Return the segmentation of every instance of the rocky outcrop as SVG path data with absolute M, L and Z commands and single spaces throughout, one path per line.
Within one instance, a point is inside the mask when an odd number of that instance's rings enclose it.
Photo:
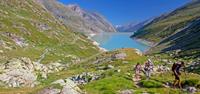
M 0 81 L 4 82 L 4 83 L 10 87 L 18 87 L 22 86 L 33 87 L 37 84 L 37 76 L 35 72 L 34 74 L 34 67 L 33 62 L 30 61 L 30 59 L 24 58 L 20 59 L 13 59 L 4 64 L 1 64 L 0 69 L 1 67 Z
M 15 58 L 7 62 L 0 65 L 0 82 L 2 82 L 6 85 L 4 86 L 15 87 L 33 87 L 38 84 L 40 83 L 37 81 L 38 75 L 42 75 L 40 76 L 44 79 L 46 79 L 48 75 L 48 73 L 52 73 L 60 71 L 65 69 L 66 67 L 67 69 L 67 65 L 62 64 L 58 63 L 54 63 L 46 64 L 46 65 L 31 61 L 29 58 L 22 57 L 24 58 Z
M 28 46 L 28 44 L 24 38 L 22 37 L 20 37 L 12 33 L 6 32 L 2 35 L 8 37 L 14 41 L 16 45 L 21 46 L 19 47 L 24 47 Z M 3 44 L 3 43 L 4 42 L 0 43 Z M 5 46 L 5 43 L 4 44 Z
M 197 73 L 200 74 L 200 62 L 198 61 L 199 62 L 194 62 L 190 64 L 187 68 L 188 71 L 191 72 Z
M 75 83 L 79 85 L 82 84 L 86 84 L 92 81 L 97 80 L 101 78 L 101 74 L 94 73 L 90 72 L 88 73 L 86 72 L 84 73 L 70 77 L 69 79 L 70 79 Z
M 133 33 L 140 29 L 151 22 L 153 19 L 149 19 L 138 23 L 132 23 L 134 22 L 122 25 L 117 25 L 116 28 L 118 32 L 133 32 Z
M 187 87 L 187 91 L 189 94 L 193 94 L 196 93 L 197 89 L 194 87 Z
M 81 94 L 82 93 L 81 89 L 77 86 L 78 85 L 71 80 L 69 79 L 60 79 L 58 80 L 53 82 L 52 85 L 55 84 L 59 85 L 63 88 L 61 89 L 60 89 L 52 87 L 46 88 L 38 92 L 38 94 Z
M 134 94 L 133 90 L 122 90 L 124 91 L 119 91 L 119 94 Z
M 116 54 L 115 54 L 111 57 L 114 59 L 125 59 L 127 57 L 126 53 L 118 53 Z
M 46 88 L 39 92 L 37 93 L 40 94 L 60 94 L 60 89 L 56 89 L 51 87 L 50 88 Z

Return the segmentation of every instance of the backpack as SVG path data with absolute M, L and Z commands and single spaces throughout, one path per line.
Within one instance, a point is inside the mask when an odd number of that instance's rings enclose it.
M 172 69 L 170 70 L 175 71 L 176 67 L 177 64 L 175 62 L 172 66 Z

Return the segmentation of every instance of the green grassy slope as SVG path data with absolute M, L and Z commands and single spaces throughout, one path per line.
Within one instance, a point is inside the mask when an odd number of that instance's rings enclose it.
M 193 1 L 183 6 L 168 14 L 163 15 L 155 19 L 150 23 L 141 29 L 136 33 L 133 36 L 133 37 L 149 41 L 155 44 L 147 53 L 156 53 L 172 51 L 179 51 L 179 54 L 176 56 L 173 57 L 182 57 L 180 58 L 188 57 L 197 58 L 200 56 L 199 47 L 200 42 L 199 41 L 200 39 L 199 34 L 200 36 L 199 30 L 200 26 L 199 28 L 200 8 L 200 1 L 198 0 L 193 0 Z
M 186 57 L 184 58 L 189 57 L 198 58 L 200 55 L 200 35 L 199 37 L 200 33 L 199 31 L 200 29 L 200 21 L 199 19 L 197 20 L 192 23 L 186 28 L 175 34 L 165 39 L 160 42 L 159 43 L 157 46 L 152 48 L 151 50 L 155 51 L 159 51 L 160 48 L 161 50 L 161 52 L 165 52 L 175 50 L 179 50 L 179 53 L 175 56 L 178 57 L 183 57 L 181 58 Z
M 4 62 L 9 59 L 11 58 L 20 57 L 28 57 L 36 62 L 44 52 L 45 54 L 45 49 L 49 50 L 48 51 L 45 55 L 44 60 L 43 58 L 42 63 L 48 63 L 57 61 L 66 62 L 71 62 L 72 60 L 76 60 L 83 59 L 99 52 L 99 50 L 96 46 L 92 45 L 92 41 L 88 40 L 84 35 L 77 33 L 71 32 L 73 31 L 63 25 L 58 21 L 38 3 L 34 0 L 1 0 L 0 3 L 0 39 L 0 51 L 1 49 L 0 58 L 0 62 Z M 19 42 L 21 45 L 16 44 Z
M 136 33 L 133 37 L 144 39 L 149 41 L 154 42 L 156 43 L 160 41 L 164 38 L 168 37 L 173 34 L 177 32 L 181 29 L 188 25 L 191 22 L 196 19 L 200 17 L 200 2 L 199 0 L 195 0 L 191 2 L 180 8 L 179 8 L 172 12 L 168 14 L 166 14 L 154 19 L 151 23 L 147 25 Z
M 138 82 L 143 84 L 145 85 L 140 87 L 136 87 L 136 83 L 132 80 L 132 77 L 134 77 L 134 69 L 133 71 L 134 66 L 138 63 L 143 64 L 147 60 L 147 56 L 142 56 L 137 54 L 134 49 L 119 49 L 119 50 L 108 52 L 103 53 L 96 56 L 96 57 L 92 58 L 88 61 L 77 64 L 73 64 L 66 70 L 50 74 L 46 80 L 43 80 L 41 84 L 33 88 L 25 88 L 27 87 L 19 88 L 1 88 L 0 91 L 1 94 L 14 94 L 18 93 L 23 94 L 36 94 L 41 90 L 48 87 L 53 87 L 55 86 L 51 83 L 59 79 L 65 79 L 74 75 L 80 74 L 84 72 L 100 73 L 104 76 L 102 78 L 88 83 L 87 84 L 79 85 L 82 91 L 86 91 L 87 93 L 88 94 L 117 94 L 121 91 L 126 90 L 131 90 L 136 94 L 146 93 L 155 94 L 159 93 L 160 94 L 187 94 L 187 92 L 179 89 L 174 89 L 170 87 L 167 88 L 162 86 L 167 82 L 171 84 L 173 83 L 174 77 L 171 72 L 167 71 L 167 72 L 153 74 L 151 80 L 149 81 L 145 80 L 145 75 L 141 72 L 142 80 Z M 198 79 L 200 76 L 197 74 L 191 73 L 187 73 L 187 77 L 182 73 L 181 77 L 181 81 L 183 81 L 183 83 L 187 80 L 187 81 L 194 80 L 196 81 L 195 86 L 196 86 L 200 85 L 200 80 Z M 100 62 L 99 64 L 93 63 L 94 62 L 95 62 L 97 58 L 100 60 L 103 58 L 109 58 L 116 53 L 126 53 L 126 56 L 127 55 L 125 59 L 115 59 L 111 61 Z M 99 70 L 98 67 L 106 66 L 110 65 L 114 66 L 114 68 L 110 69 L 103 70 Z M 155 67 L 158 65 L 162 65 L 164 62 L 152 58 L 153 62 L 154 60 Z M 171 67 L 171 64 L 167 66 Z M 127 63 L 122 63 L 126 61 Z M 121 71 L 116 71 L 116 70 L 120 70 Z M 200 88 L 196 88 L 199 90 Z M 196 93 L 199 94 L 199 92 Z

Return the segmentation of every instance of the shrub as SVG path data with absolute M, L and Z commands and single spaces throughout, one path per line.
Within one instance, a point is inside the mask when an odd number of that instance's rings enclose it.
M 144 80 L 139 83 L 144 87 L 149 88 L 158 88 L 162 87 L 162 84 L 163 83 L 152 80 Z
M 197 79 L 188 79 L 190 80 L 186 80 L 182 82 L 182 85 L 187 86 L 196 86 L 198 84 L 199 80 Z
M 198 83 L 197 88 L 200 89 L 200 84 L 199 85 Z

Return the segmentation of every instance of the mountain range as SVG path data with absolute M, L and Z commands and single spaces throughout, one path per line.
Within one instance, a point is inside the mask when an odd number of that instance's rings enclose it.
M 73 30 L 74 31 L 81 32 L 87 35 L 89 34 L 105 32 L 116 32 L 115 28 L 113 27 L 111 23 L 106 20 L 103 16 L 95 12 L 91 12 L 83 9 L 78 6 L 80 5 L 75 4 L 71 4 L 65 5 L 55 0 L 36 0 L 38 1 L 52 14 L 64 24 L 67 26 L 71 27 Z
M 149 19 L 144 21 L 136 23 L 132 22 L 134 23 L 130 23 L 123 25 L 116 25 L 115 27 L 118 32 L 135 32 L 146 25 L 147 24 L 151 22 L 152 20 L 153 19 Z

